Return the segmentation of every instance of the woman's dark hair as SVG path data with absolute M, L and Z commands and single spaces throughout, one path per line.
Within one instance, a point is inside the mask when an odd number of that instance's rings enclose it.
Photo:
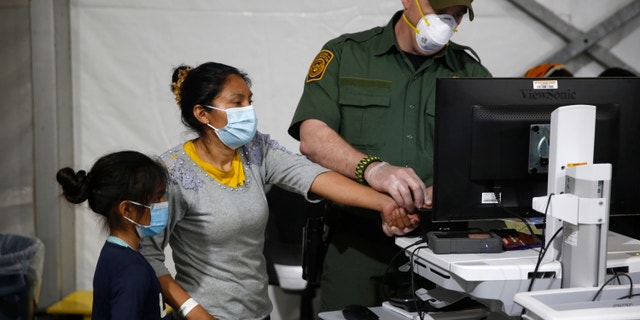
M 227 81 L 230 75 L 236 75 L 242 78 L 250 88 L 251 82 L 246 73 L 240 71 L 234 67 L 214 62 L 208 62 L 202 64 L 195 68 L 184 65 L 175 68 L 172 77 L 171 89 L 174 94 L 180 108 L 182 121 L 186 126 L 201 134 L 205 128 L 195 117 L 193 113 L 193 108 L 199 104 L 203 106 L 209 105 L 214 98 L 218 95 Z
M 57 172 L 56 178 L 63 190 L 63 197 L 71 203 L 78 204 L 88 200 L 89 206 L 93 211 L 105 217 L 108 225 L 111 230 L 122 228 L 123 220 L 116 216 L 117 208 L 120 202 L 126 200 L 132 200 L 147 205 L 156 197 L 164 194 L 167 182 L 167 173 L 164 166 L 144 154 L 134 151 L 121 151 L 106 155 L 97 160 L 88 174 L 83 169 L 77 172 L 68 167 L 61 169 Z M 141 209 L 140 214 L 145 211 Z

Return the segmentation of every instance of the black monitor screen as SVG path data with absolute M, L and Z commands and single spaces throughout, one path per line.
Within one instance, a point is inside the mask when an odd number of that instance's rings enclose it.
M 561 106 L 583 104 L 596 106 L 596 124 L 594 144 L 594 163 L 611 163 L 613 168 L 610 215 L 640 214 L 640 168 L 636 163 L 640 155 L 640 78 L 569 78 L 547 79 L 515 78 L 449 78 L 437 80 L 433 209 L 432 221 L 466 221 L 505 218 L 514 218 L 513 212 L 522 217 L 541 216 L 531 209 L 532 197 L 547 195 L 547 166 L 549 146 L 549 128 L 551 112 Z

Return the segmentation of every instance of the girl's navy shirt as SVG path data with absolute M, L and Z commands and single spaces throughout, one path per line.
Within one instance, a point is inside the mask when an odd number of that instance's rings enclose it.
M 93 281 L 93 296 L 92 319 L 96 320 L 107 319 L 162 319 L 166 314 L 165 304 L 162 295 L 161 285 L 153 269 L 143 256 L 130 248 L 109 242 L 105 242 L 98 260 Z

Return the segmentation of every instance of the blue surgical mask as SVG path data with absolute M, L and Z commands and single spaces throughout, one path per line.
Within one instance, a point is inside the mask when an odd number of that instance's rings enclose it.
M 164 201 L 165 202 L 154 203 L 149 206 L 147 206 L 137 202 L 129 200 L 130 203 L 140 206 L 145 207 L 150 209 L 151 219 L 150 224 L 146 226 L 139 223 L 133 220 L 128 217 L 124 216 L 125 219 L 131 222 L 136 225 L 136 229 L 138 234 L 140 238 L 154 236 L 158 234 L 163 231 L 166 227 L 168 219 L 168 202 Z
M 210 124 L 206 124 L 213 129 L 223 144 L 232 149 L 237 149 L 249 142 L 254 136 L 257 130 L 257 118 L 253 106 L 249 105 L 250 106 L 236 108 L 222 109 L 211 106 L 206 106 L 206 107 L 217 110 L 226 112 L 227 118 L 227 123 L 224 128 L 219 129 L 214 127 Z

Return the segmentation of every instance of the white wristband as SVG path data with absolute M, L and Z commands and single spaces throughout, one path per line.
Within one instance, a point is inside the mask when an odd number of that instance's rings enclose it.
M 382 161 L 377 165 L 369 169 L 367 173 L 366 171 L 365 174 L 368 173 L 365 178 L 365 181 L 368 181 L 371 176 L 378 170 L 382 167 L 383 167 L 390 164 L 389 163 Z
M 180 307 L 178 311 L 178 312 L 182 318 L 185 318 L 190 311 L 199 304 L 192 298 L 190 298 L 184 302 Z

